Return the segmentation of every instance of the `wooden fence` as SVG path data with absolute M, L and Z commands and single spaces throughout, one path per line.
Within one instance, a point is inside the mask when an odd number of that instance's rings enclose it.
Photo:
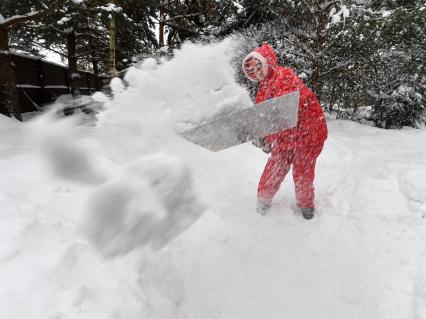
M 27 112 L 36 111 L 37 107 L 34 104 L 41 106 L 41 105 L 53 102 L 58 96 L 70 93 L 70 86 L 68 72 L 68 68 L 54 63 L 44 61 L 40 58 L 17 54 L 12 54 L 12 60 L 15 65 L 15 69 L 18 97 L 18 102 L 22 113 Z M 97 76 L 89 72 L 79 71 L 80 76 L 79 81 L 81 94 L 87 95 L 99 90 L 109 83 L 109 78 L 105 76 Z

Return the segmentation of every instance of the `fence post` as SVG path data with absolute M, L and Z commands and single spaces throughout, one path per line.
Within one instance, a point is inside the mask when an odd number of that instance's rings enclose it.
M 65 85 L 68 89 L 68 93 L 70 93 L 70 89 L 69 76 L 69 71 L 68 67 L 64 67 L 64 72 L 65 82 L 64 80 Z
M 91 91 L 91 87 L 89 73 L 85 73 L 86 77 L 87 87 L 88 85 L 89 94 L 93 93 Z
M 40 92 L 40 100 L 42 104 L 45 102 L 45 95 L 44 88 L 45 84 L 44 73 L 44 63 L 42 59 L 41 58 L 38 62 L 38 72 L 39 76 Z

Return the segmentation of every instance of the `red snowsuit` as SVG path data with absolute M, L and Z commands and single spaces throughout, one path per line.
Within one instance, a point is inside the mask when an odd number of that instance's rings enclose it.
M 256 103 L 298 90 L 300 94 L 297 127 L 264 137 L 265 141 L 271 145 L 272 151 L 260 180 L 258 188 L 258 200 L 270 202 L 279 188 L 290 168 L 293 164 L 293 177 L 295 185 L 296 201 L 297 206 L 301 208 L 314 207 L 314 188 L 313 184 L 316 160 L 321 152 L 324 142 L 327 137 L 327 127 L 324 114 L 316 96 L 297 76 L 290 68 L 278 66 L 278 60 L 273 48 L 267 44 L 263 44 L 246 57 L 245 62 L 249 57 L 260 58 L 265 58 L 261 61 L 267 73 L 266 78 L 260 82 L 256 98 Z

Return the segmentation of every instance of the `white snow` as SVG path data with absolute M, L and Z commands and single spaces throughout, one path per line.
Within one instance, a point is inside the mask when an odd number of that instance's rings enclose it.
M 334 14 L 332 17 L 331 22 L 332 24 L 337 23 L 339 23 L 341 20 L 341 16 L 338 14 Z
M 391 11 L 386 10 L 382 12 L 382 17 L 385 17 L 383 18 L 388 17 L 392 14 L 392 11 Z
M 233 5 L 237 8 L 237 13 L 240 14 L 243 12 L 244 12 L 244 6 L 243 6 L 239 3 L 236 1 L 232 1 Z
M 59 20 L 57 22 L 58 25 L 62 25 L 65 24 L 71 20 L 71 17 L 69 16 L 65 16 L 63 17 Z
M 185 128 L 231 110 L 248 106 L 250 100 L 247 92 L 234 82 L 234 72 L 230 64 L 233 39 L 208 46 L 186 44 L 168 63 L 149 60 L 129 70 L 124 81 L 112 81 L 113 99 L 99 92 L 93 99 L 103 103 L 106 109 L 95 124 L 90 117 L 61 118 L 53 111 L 31 122 L 21 123 L 0 116 L 0 283 L 0 317 L 9 319 L 36 318 L 246 318 L 364 318 L 426 318 L 426 161 L 426 129 L 384 130 L 347 121 L 328 120 L 329 138 L 318 161 L 316 175 L 316 201 L 320 216 L 308 222 L 294 215 L 294 196 L 291 176 L 284 182 L 270 215 L 263 218 L 254 212 L 257 183 L 267 157 L 248 143 L 214 154 L 180 138 L 174 130 Z
M 331 16 L 331 22 L 332 24 L 337 23 L 339 23 L 343 17 L 344 20 L 350 16 L 350 10 L 344 5 L 343 4 L 338 12 L 336 12 L 336 10 L 334 7 L 330 10 L 329 15 L 330 18 Z
M 99 6 L 98 9 L 108 12 L 112 12 L 119 13 L 123 11 L 121 7 L 118 6 L 113 3 L 109 3 L 105 6 Z
M 345 19 L 349 17 L 350 15 L 350 11 L 344 4 L 341 9 L 343 18 Z
M 19 88 L 27 88 L 40 89 L 41 87 L 42 86 L 38 86 L 27 84 L 17 84 L 16 87 Z

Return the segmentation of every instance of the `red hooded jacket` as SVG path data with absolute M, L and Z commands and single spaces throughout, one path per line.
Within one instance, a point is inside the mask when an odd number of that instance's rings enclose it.
M 312 147 L 318 145 L 322 145 L 327 137 L 327 127 L 325 117 L 319 102 L 316 96 L 297 76 L 290 68 L 278 66 L 278 60 L 273 48 L 268 44 L 263 44 L 246 57 L 245 62 L 249 56 L 262 58 L 265 71 L 267 68 L 267 75 L 265 79 L 259 83 L 259 87 L 256 97 L 256 104 L 268 99 L 280 96 L 294 91 L 299 90 L 299 105 L 297 126 L 265 137 L 265 141 L 272 144 L 272 151 L 276 152 L 299 148 Z

